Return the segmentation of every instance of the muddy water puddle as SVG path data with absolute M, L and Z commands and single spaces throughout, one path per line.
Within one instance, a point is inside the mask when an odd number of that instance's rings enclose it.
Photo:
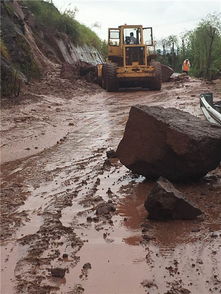
M 85 293 L 150 293 L 165 293 L 170 290 L 174 293 L 186 293 L 199 293 L 220 293 L 221 265 L 218 261 L 221 257 L 220 242 L 210 237 L 211 225 L 202 225 L 200 221 L 189 221 L 155 222 L 147 220 L 147 213 L 143 205 L 148 193 L 155 183 L 145 181 L 142 177 L 134 182 L 129 176 L 126 181 L 120 187 L 121 195 L 117 207 L 117 215 L 112 217 L 113 224 L 93 225 L 77 229 L 77 233 L 83 237 L 85 244 L 77 254 L 80 258 L 77 266 L 69 270 L 65 278 L 65 282 L 60 287 L 61 293 L 73 289 L 73 283 L 82 285 Z M 89 263 L 91 268 L 84 275 L 84 265 Z M 215 230 L 219 237 L 220 229 L 219 225 Z M 105 191 L 107 186 L 104 180 Z M 117 189 L 113 192 L 117 193 Z
M 32 133 L 19 142 L 20 138 L 16 138 L 13 140 L 3 142 L 1 149 L 1 156 L 0 160 L 2 164 L 6 162 L 13 161 L 18 159 L 27 157 L 41 152 L 47 148 L 49 148 L 57 144 L 58 142 L 66 137 L 68 133 L 67 128 L 64 127 L 56 128 L 51 127 L 46 129 L 44 133 L 39 132 L 41 131 L 30 132 Z M 10 154 L 8 151 L 10 148 Z M 24 131 L 22 129 L 22 134 Z
M 66 276 L 66 286 L 61 288 L 61 293 L 65 293 L 65 291 L 73 289 L 72 286 L 68 287 L 68 285 L 73 285 L 73 281 L 82 285 L 85 290 L 84 293 L 137 293 L 144 293 L 141 283 L 145 276 L 145 272 L 148 268 L 143 259 L 144 251 L 136 246 L 127 246 L 121 243 L 117 244 L 116 242 L 109 244 L 96 241 L 96 244 L 90 244 L 84 245 L 84 249 L 80 251 L 81 257 L 80 261 L 76 267 Z M 82 270 L 84 265 L 89 262 L 92 268 L 88 272 L 88 277 L 80 278 L 79 274 Z
M 144 293 L 166 293 L 170 290 L 174 293 L 186 293 L 200 293 L 220 293 L 221 265 L 218 261 L 221 257 L 221 246 L 219 240 L 215 241 L 211 238 L 210 227 L 203 227 L 200 232 L 195 229 L 199 227 L 200 221 L 189 221 L 155 222 L 147 220 L 147 213 L 143 206 L 147 193 L 152 187 L 154 183 L 144 181 L 141 177 L 140 183 L 133 183 L 133 188 L 129 185 L 122 185 L 121 189 L 126 196 L 120 199 L 117 206 L 117 214 L 112 218 L 113 224 L 92 224 L 83 228 L 79 227 L 76 231 L 84 240 L 84 245 L 78 253 L 79 263 L 67 273 L 63 282 L 60 286 L 61 293 L 73 290 L 73 285 L 81 285 L 86 293 L 105 293 L 109 294 Z M 85 274 L 84 268 L 85 264 L 91 264 Z M 221 231 L 216 227 L 218 236 Z
M 143 184 L 138 184 L 137 190 L 142 193 L 128 196 L 127 198 L 122 198 L 117 206 L 117 214 L 112 219 L 111 225 L 105 222 L 102 224 L 92 224 L 88 227 L 83 229 L 81 228 L 77 229 L 77 233 L 83 237 L 85 244 L 78 253 L 80 260 L 76 267 L 70 269 L 68 274 L 65 277 L 66 283 L 60 286 L 61 293 L 65 293 L 73 289 L 73 283 L 77 284 L 81 284 L 84 289 L 84 293 L 144 293 L 142 282 L 145 278 L 145 273 L 148 267 L 145 261 L 145 249 L 139 245 L 142 239 L 141 232 L 141 225 L 146 217 L 146 212 L 143 206 L 143 201 L 146 196 L 146 192 L 149 188 L 149 185 Z M 90 268 L 84 273 L 84 264 L 90 264 Z

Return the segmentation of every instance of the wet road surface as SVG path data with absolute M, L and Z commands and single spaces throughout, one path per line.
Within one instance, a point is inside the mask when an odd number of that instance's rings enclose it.
M 150 222 L 143 206 L 144 200 L 154 183 L 143 178 L 132 174 L 116 160 L 108 161 L 106 157 L 106 150 L 115 149 L 122 138 L 130 107 L 136 104 L 161 105 L 165 107 L 176 107 L 201 117 L 198 98 L 201 92 L 211 90 L 209 86 L 197 80 L 187 82 L 165 83 L 161 92 L 134 89 L 113 93 L 100 92 L 67 99 L 50 95 L 42 95 L 36 102 L 18 105 L 14 108 L 12 113 L 10 108 L 3 111 L 2 150 L 1 156 L 2 200 L 1 287 L 2 293 L 76 293 L 95 294 L 186 293 L 221 293 L 221 197 L 221 173 L 220 168 L 212 172 L 199 182 L 176 186 L 204 212 L 204 216 L 196 221 Z M 96 215 L 96 207 L 103 202 L 112 204 L 117 208 L 114 213 Z M 66 272 L 63 278 L 52 277 L 51 268 L 64 268 Z

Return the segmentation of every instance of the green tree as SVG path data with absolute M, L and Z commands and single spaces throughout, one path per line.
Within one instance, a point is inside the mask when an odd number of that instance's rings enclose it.
M 170 35 L 169 37 L 168 35 L 167 42 L 167 46 L 170 47 L 170 51 L 171 63 L 172 68 L 176 69 L 176 61 L 175 46 L 178 47 L 178 39 L 176 35 Z
M 101 49 L 101 53 L 103 58 L 106 59 L 108 55 L 108 45 L 106 41 L 104 39 L 102 42 Z
M 194 31 L 190 32 L 188 37 L 189 41 L 188 48 L 189 46 L 189 53 L 192 65 L 192 74 L 198 77 L 202 77 L 210 80 L 216 77 L 216 75 L 220 72 L 221 68 L 221 16 L 220 14 L 216 15 L 212 14 L 214 15 L 209 15 L 199 23 L 198 27 Z

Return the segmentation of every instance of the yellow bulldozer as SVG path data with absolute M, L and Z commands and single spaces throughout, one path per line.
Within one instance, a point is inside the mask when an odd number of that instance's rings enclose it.
M 152 27 L 144 27 L 141 25 L 122 25 L 117 28 L 108 28 L 108 57 L 107 62 L 98 65 L 97 67 L 98 83 L 109 92 L 118 91 L 119 87 L 126 87 L 130 86 L 134 87 L 140 86 L 154 90 L 160 90 L 162 81 L 161 74 L 161 64 L 154 60 L 155 56 L 154 50 L 152 53 L 150 48 L 154 48 L 153 36 L 152 31 Z

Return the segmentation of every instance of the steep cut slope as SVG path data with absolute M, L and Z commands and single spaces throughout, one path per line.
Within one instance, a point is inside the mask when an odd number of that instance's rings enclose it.
M 1 3 L 1 21 L 2 25 L 0 54 L 1 52 L 2 90 L 3 96 L 15 96 L 19 94 L 22 83 L 43 75 L 57 64 L 67 63 L 70 64 L 78 64 L 79 71 L 79 62 L 95 65 L 103 59 L 99 51 L 99 41 L 95 44 L 96 48 L 85 41 L 80 39 L 82 35 L 78 31 L 74 32 L 74 26 L 71 32 L 72 21 L 71 16 L 61 14 L 52 3 L 41 1 L 16 1 L 18 0 L 7 1 L 3 0 Z M 64 21 L 65 27 L 62 32 L 62 26 L 56 27 L 56 22 L 50 22 L 48 26 L 46 22 L 53 19 L 54 15 L 57 17 L 56 21 Z M 42 16 L 39 7 L 48 13 L 46 20 Z M 90 31 L 87 27 L 86 32 Z M 67 30 L 69 24 L 69 32 Z

